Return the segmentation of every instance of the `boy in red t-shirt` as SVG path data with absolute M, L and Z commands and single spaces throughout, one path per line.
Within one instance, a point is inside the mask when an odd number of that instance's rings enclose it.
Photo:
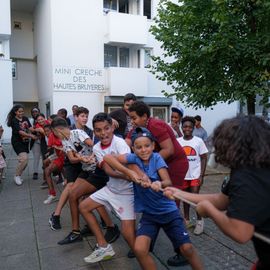
M 45 175 L 45 178 L 49 188 L 49 193 L 48 197 L 45 201 L 44 199 L 44 204 L 49 204 L 56 200 L 56 193 L 53 182 L 51 176 L 51 174 L 56 172 L 59 173 L 62 171 L 64 163 L 64 153 L 62 150 L 62 143 L 60 139 L 55 136 L 52 132 L 48 132 L 48 126 L 44 127 L 46 134 L 48 138 L 48 148 L 53 148 L 55 152 L 55 155 L 51 155 L 43 161 L 45 169 L 44 171 Z

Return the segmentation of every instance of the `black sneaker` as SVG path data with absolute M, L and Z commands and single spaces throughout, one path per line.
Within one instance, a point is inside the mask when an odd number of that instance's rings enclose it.
M 93 234 L 91 230 L 88 226 L 89 225 L 85 225 L 84 227 L 80 232 L 80 233 L 82 237 L 93 236 Z
M 38 180 L 38 173 L 34 173 L 33 176 L 32 180 L 33 179 L 34 180 Z
M 132 252 L 131 248 L 127 254 L 127 257 L 130 258 L 135 258 L 136 257 L 133 251 Z
M 47 189 L 48 187 L 48 185 L 46 181 L 44 181 L 40 186 L 41 189 Z
M 52 230 L 57 230 L 61 229 L 60 218 L 60 216 L 58 215 L 54 215 L 54 214 L 53 212 L 49 220 L 49 223 Z
M 107 229 L 104 238 L 105 236 L 105 240 L 109 243 L 112 243 L 117 240 L 120 235 L 120 232 L 118 227 L 115 223 L 114 227 L 107 227 Z
M 62 245 L 74 243 L 80 241 L 84 240 L 83 239 L 80 233 L 78 233 L 80 232 L 76 233 L 72 231 L 73 232 L 71 232 L 62 240 L 57 243 L 60 245 Z
M 189 264 L 186 258 L 184 257 L 180 254 L 177 254 L 171 257 L 167 260 L 167 264 L 170 266 L 183 266 Z

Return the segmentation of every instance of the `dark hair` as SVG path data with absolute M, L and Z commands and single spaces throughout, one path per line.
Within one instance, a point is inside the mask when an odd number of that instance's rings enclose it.
M 149 119 L 150 115 L 150 110 L 147 104 L 146 104 L 142 101 L 136 101 L 128 108 L 129 112 L 131 112 L 135 111 L 138 116 L 141 117 L 145 114 L 146 114 Z
M 67 110 L 64 108 L 62 108 L 58 110 L 57 114 L 64 114 L 65 118 L 67 117 Z
M 60 117 L 55 117 L 51 123 L 51 128 L 62 127 L 68 128 L 69 127 L 67 121 L 64 119 Z
M 45 124 L 43 128 L 43 129 L 47 128 L 51 129 L 51 125 L 49 124 Z
M 232 169 L 246 167 L 248 166 L 257 168 L 270 166 L 270 125 L 262 119 L 255 116 L 240 116 L 225 120 L 214 130 L 213 139 L 213 145 L 215 149 L 216 161 L 219 163 Z
M 184 116 L 186 117 L 183 117 L 181 121 L 182 125 L 186 122 L 190 122 L 193 124 L 193 128 L 195 124 L 195 120 L 194 117 L 188 116 Z
M 15 118 L 16 114 L 15 114 L 18 110 L 22 108 L 23 110 L 24 108 L 21 104 L 17 104 L 15 105 L 14 105 L 10 111 L 7 116 L 6 123 L 7 121 L 7 126 L 10 127 L 11 127 L 12 120 Z
M 193 118 L 196 120 L 200 122 L 201 122 L 201 116 L 199 115 L 197 115 Z
M 39 116 L 43 116 L 41 117 L 46 118 L 44 114 L 43 113 L 39 113 L 36 118 L 36 120 Z
M 137 100 L 136 96 L 132 93 L 129 93 L 125 95 L 124 98 L 124 103 L 127 101 L 131 100 L 136 101 Z
M 53 114 L 48 117 L 53 120 L 54 119 L 59 116 L 56 115 L 58 114 Z
M 89 110 L 87 108 L 80 106 L 82 107 L 78 107 L 78 109 L 76 111 L 75 115 L 77 116 L 83 113 L 88 114 L 89 114 Z
M 111 116 L 106 113 L 102 112 L 101 112 L 97 114 L 93 117 L 92 122 L 93 128 L 96 122 L 103 122 L 107 121 L 110 124 L 112 124 L 112 120 Z

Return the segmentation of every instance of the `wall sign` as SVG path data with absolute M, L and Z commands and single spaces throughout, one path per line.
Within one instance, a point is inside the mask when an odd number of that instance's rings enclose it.
M 75 91 L 98 92 L 106 92 L 105 87 L 104 70 L 102 69 L 91 68 L 79 67 L 64 67 L 58 66 L 53 68 L 53 87 L 54 91 Z

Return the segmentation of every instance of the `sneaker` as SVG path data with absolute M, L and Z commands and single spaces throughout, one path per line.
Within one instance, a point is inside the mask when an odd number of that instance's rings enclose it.
M 89 225 L 85 225 L 84 227 L 80 232 L 80 233 L 82 237 L 93 236 L 93 234 L 91 230 L 88 226 Z
M 48 185 L 46 181 L 44 181 L 40 186 L 41 189 L 47 189 L 48 187 Z
M 33 176 L 32 180 L 33 179 L 34 180 L 38 180 L 38 173 L 34 173 Z
M 184 257 L 180 254 L 177 254 L 171 257 L 167 260 L 167 264 L 170 266 L 183 266 L 189 264 L 186 258 Z
M 87 263 L 93 263 L 98 262 L 104 260 L 108 260 L 112 258 L 115 254 L 115 253 L 111 245 L 109 243 L 105 248 L 97 246 L 96 247 L 93 253 L 92 253 L 88 256 L 84 258 L 84 261 Z
M 204 221 L 202 218 L 201 220 L 197 220 L 195 228 L 193 232 L 195 235 L 201 235 L 203 233 L 204 229 Z
M 20 176 L 16 176 L 15 175 L 14 180 L 17 186 L 18 184 L 18 186 L 22 185 L 23 181 Z
M 48 197 L 45 201 L 44 199 L 44 204 L 49 204 L 56 201 L 57 199 L 57 197 L 52 195 L 48 195 Z
M 83 239 L 80 233 L 78 233 L 80 232 L 76 233 L 72 231 L 73 232 L 71 232 L 62 240 L 57 243 L 60 245 L 70 244 L 75 242 L 82 241 Z
M 54 215 L 54 212 L 53 212 L 49 220 L 49 223 L 52 230 L 57 230 L 61 229 L 60 218 L 60 216 L 58 215 Z
M 120 232 L 118 227 L 115 223 L 114 227 L 107 227 L 107 228 L 106 232 L 104 236 L 105 240 L 109 243 L 112 243 L 117 240 L 120 235 Z
M 131 259 L 131 258 L 135 258 L 136 257 L 134 252 L 130 249 L 127 254 L 127 257 Z

